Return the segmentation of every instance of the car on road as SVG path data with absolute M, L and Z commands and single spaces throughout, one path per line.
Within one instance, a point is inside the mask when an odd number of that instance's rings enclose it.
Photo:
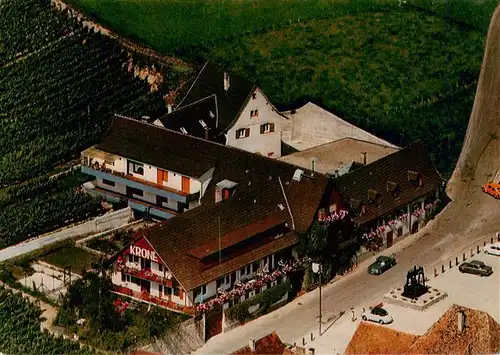
M 459 267 L 459 271 L 463 273 L 476 274 L 476 275 L 485 276 L 490 276 L 493 272 L 492 267 L 491 267 L 487 265 L 483 262 L 478 260 L 473 260 L 471 261 L 462 263 Z
M 390 316 L 386 310 L 380 307 L 374 307 L 373 309 L 363 312 L 361 318 L 365 321 L 370 321 L 375 322 L 381 324 L 389 324 L 393 322 L 393 318 Z
M 487 183 L 482 187 L 482 191 L 492 196 L 497 199 L 499 199 L 500 197 L 500 184 L 496 183 Z
M 483 249 L 484 253 L 490 255 L 500 256 L 500 242 L 495 243 L 491 244 L 485 246 Z
M 371 264 L 368 268 L 368 273 L 374 275 L 379 275 L 383 273 L 393 267 L 396 263 L 394 256 L 379 256 L 374 263 Z

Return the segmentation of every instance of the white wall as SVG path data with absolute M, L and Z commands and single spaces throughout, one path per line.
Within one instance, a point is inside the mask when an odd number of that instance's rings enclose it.
M 272 152 L 272 158 L 277 158 L 281 156 L 281 139 L 282 123 L 287 120 L 276 112 L 271 104 L 258 88 L 254 91 L 257 95 L 256 99 L 250 98 L 233 127 L 230 128 L 227 134 L 228 142 L 227 144 L 253 153 L 259 153 L 265 156 Z M 275 131 L 271 133 L 260 134 L 260 128 L 261 124 L 270 123 L 275 123 Z M 237 139 L 235 135 L 237 130 L 243 128 L 250 128 L 250 133 L 249 137 Z M 252 118 L 250 115 L 252 110 L 259 110 L 258 118 Z
M 114 187 L 107 184 L 104 184 L 103 179 L 98 177 L 96 180 L 97 186 L 104 189 L 120 194 L 125 195 L 126 193 L 126 185 L 118 183 L 117 184 L 116 182 Z

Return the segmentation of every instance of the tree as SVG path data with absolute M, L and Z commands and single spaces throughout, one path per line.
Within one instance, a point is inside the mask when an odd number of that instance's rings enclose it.
M 298 248 L 299 252 L 309 257 L 315 262 L 321 262 L 323 271 L 322 274 L 325 281 L 331 278 L 337 272 L 346 268 L 345 263 L 349 264 L 353 254 L 354 248 L 352 246 L 355 239 L 355 226 L 347 211 L 343 210 L 341 211 L 332 213 L 321 220 L 315 220 L 309 231 L 304 234 L 299 236 L 299 243 Z M 348 253 L 348 255 L 343 254 Z

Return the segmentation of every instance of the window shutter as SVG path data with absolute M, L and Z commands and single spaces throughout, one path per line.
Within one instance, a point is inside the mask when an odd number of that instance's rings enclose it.
M 260 125 L 260 133 L 263 134 L 264 134 L 265 130 L 265 125 Z
M 270 132 L 274 132 L 275 130 L 275 124 L 274 123 L 270 123 Z
M 249 137 L 250 133 L 250 128 L 246 128 L 245 131 L 245 137 Z
M 236 130 L 235 133 L 235 138 L 238 139 L 239 137 L 239 131 L 241 130 Z

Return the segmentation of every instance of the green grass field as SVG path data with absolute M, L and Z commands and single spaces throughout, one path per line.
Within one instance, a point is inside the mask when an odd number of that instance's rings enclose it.
M 73 272 L 81 274 L 83 273 L 83 270 L 89 270 L 93 264 L 99 261 L 99 257 L 84 250 L 80 248 L 73 246 L 67 246 L 56 250 L 50 253 L 43 256 L 41 260 L 58 267 L 63 268 L 70 266 Z
M 240 38 L 212 48 L 206 48 L 205 56 L 229 66 L 243 75 L 256 79 L 275 105 L 283 109 L 303 104 L 311 99 L 350 121 L 395 143 L 403 146 L 417 139 L 423 139 L 441 172 L 448 174 L 458 155 L 472 105 L 471 95 L 473 97 L 483 55 L 484 33 L 455 24 L 442 18 L 417 11 L 407 9 L 398 11 L 366 13 L 341 17 L 334 20 L 313 20 L 282 29 Z M 430 126 L 438 128 L 432 136 L 427 133 Z M 459 100 L 448 105 L 449 98 Z

